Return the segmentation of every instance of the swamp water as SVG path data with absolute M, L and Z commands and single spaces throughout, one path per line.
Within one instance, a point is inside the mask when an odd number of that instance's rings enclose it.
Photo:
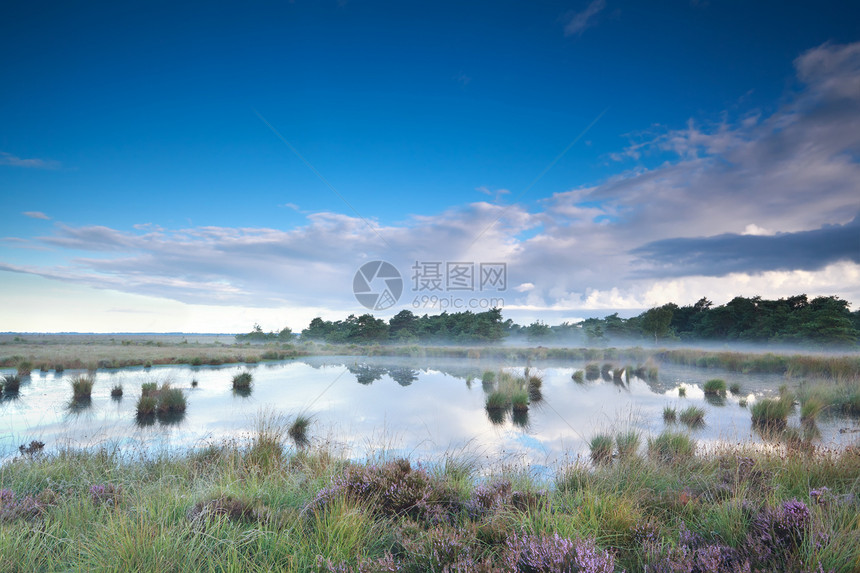
M 480 381 L 484 370 L 505 370 L 521 376 L 526 365 L 474 360 L 462 360 L 327 356 L 260 364 L 209 367 L 173 366 L 98 371 L 90 404 L 72 409 L 70 379 L 86 372 L 36 373 L 23 381 L 19 393 L 0 400 L 0 461 L 18 454 L 18 446 L 39 439 L 49 448 L 119 447 L 122 451 L 146 453 L 178 451 L 233 439 L 245 440 L 252 436 L 262 412 L 285 414 L 288 421 L 301 412 L 313 418 L 308 434 L 313 442 L 325 441 L 353 460 L 383 454 L 430 461 L 461 452 L 490 463 L 529 463 L 534 469 L 549 468 L 579 454 L 588 456 L 588 440 L 598 432 L 611 433 L 632 428 L 642 433 L 642 442 L 666 428 L 688 431 L 703 445 L 763 441 L 752 429 L 749 410 L 740 406 L 739 399 L 776 395 L 779 385 L 794 383 L 776 375 L 750 375 L 717 370 L 661 365 L 658 380 L 648 381 L 632 376 L 614 380 L 611 375 L 577 384 L 571 374 L 586 367 L 584 362 L 534 362 L 529 373 L 541 376 L 540 400 L 531 403 L 527 413 L 505 412 L 491 418 L 484 406 L 488 387 Z M 142 425 L 136 421 L 135 408 L 143 382 L 168 383 L 184 391 L 188 410 L 179 418 Z M 857 442 L 857 421 L 844 418 L 824 418 L 819 420 L 820 444 L 837 447 Z M 681 424 L 665 424 L 661 416 L 666 405 L 680 411 L 691 405 L 705 409 L 705 426 L 689 429 Z M 707 401 L 701 386 L 712 377 L 741 385 L 742 395 Z M 254 376 L 250 394 L 237 394 L 231 387 L 232 376 L 247 370 Z M 111 387 L 122 383 L 125 395 L 120 399 L 110 397 Z M 799 426 L 797 407 L 788 424 Z M 686 397 L 678 397 L 678 385 L 686 386 Z

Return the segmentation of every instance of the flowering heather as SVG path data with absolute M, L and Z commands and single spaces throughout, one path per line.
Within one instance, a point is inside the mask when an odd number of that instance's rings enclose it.
M 512 535 L 507 542 L 506 564 L 508 570 L 526 573 L 556 573 L 614 573 L 614 559 L 610 553 L 597 547 L 592 540 L 571 540 L 556 533 L 551 536 Z
M 414 518 L 421 518 L 433 521 L 448 520 L 450 512 L 459 510 L 460 504 L 456 491 L 444 480 L 435 480 L 422 468 L 412 469 L 408 460 L 399 460 L 379 466 L 350 466 L 342 473 L 333 477 L 330 485 L 319 492 L 314 500 L 306 507 L 306 511 L 316 511 L 323 508 L 334 499 L 341 497 L 360 502 L 371 503 L 374 509 L 384 515 L 393 516 L 407 515 Z
M 21 519 L 31 519 L 39 516 L 44 510 L 43 505 L 36 499 L 32 496 L 26 496 L 22 497 L 18 496 L 10 489 L 2 489 L 0 492 L 0 523 L 6 523 Z
M 121 486 L 115 486 L 109 483 L 107 484 L 99 484 L 91 486 L 89 490 L 89 494 L 94 504 L 99 505 L 116 506 L 120 499 L 122 491 Z

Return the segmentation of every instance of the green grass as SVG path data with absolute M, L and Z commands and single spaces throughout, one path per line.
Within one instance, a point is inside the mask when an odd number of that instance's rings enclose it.
M 704 425 L 704 421 L 705 413 L 704 409 L 694 406 L 689 406 L 680 412 L 679 417 L 680 422 L 692 428 L 695 427 L 699 427 Z
M 608 434 L 599 434 L 592 437 L 589 442 L 591 459 L 596 464 L 605 464 L 611 461 L 614 441 L 612 436 Z
M 93 376 L 87 375 L 80 375 L 72 379 L 70 383 L 73 391 L 73 401 L 78 402 L 90 400 L 95 380 Z
M 677 421 L 677 412 L 676 408 L 669 406 L 664 406 L 663 412 L 662 416 L 665 423 L 673 423 Z
M 726 384 L 724 380 L 720 379 L 710 379 L 704 384 L 703 388 L 705 395 L 720 396 L 726 396 Z
M 578 371 L 574 371 L 571 377 L 573 381 L 580 384 L 584 382 L 584 371 L 582 370 L 576 370 Z
M 496 373 L 492 370 L 488 370 L 482 373 L 482 383 L 487 384 L 491 384 L 495 382 L 496 377 Z
M 777 399 L 765 399 L 755 402 L 750 409 L 753 426 L 759 429 L 772 430 L 781 430 L 785 428 L 787 423 L 787 418 L 791 411 L 792 407 L 792 403 L 787 399 L 779 398 Z
M 649 438 L 647 446 L 649 457 L 656 461 L 666 463 L 676 463 L 688 460 L 692 457 L 696 450 L 696 441 L 686 434 L 668 431 L 665 431 L 653 438 Z
M 122 384 L 116 384 L 112 387 L 111 392 L 111 397 L 115 398 L 119 398 L 123 396 L 124 391 L 123 386 Z
M 681 397 L 686 397 L 687 390 L 686 386 L 682 385 L 678 387 L 678 396 Z
M 524 390 L 516 390 L 511 396 L 511 404 L 514 411 L 519 412 L 527 411 L 529 407 L 529 395 L 528 391 Z
M 733 395 L 737 395 L 741 394 L 741 387 L 739 383 L 732 383 L 729 388 L 730 393 Z
M 246 390 L 250 389 L 253 378 L 250 372 L 245 371 L 235 375 L 232 380 L 232 386 L 234 390 Z
M 487 396 L 485 405 L 487 410 L 503 410 L 508 408 L 511 404 L 511 400 L 509 395 L 503 391 L 499 390 L 495 390 Z
M 614 557 L 614 566 L 592 571 L 694 570 L 692 566 L 668 570 L 661 558 L 686 552 L 692 564 L 703 564 L 715 543 L 727 544 L 741 560 L 758 560 L 748 570 L 768 571 L 853 573 L 860 562 L 856 506 L 838 501 L 860 497 L 860 452 L 791 448 L 783 452 L 742 445 L 700 454 L 664 434 L 648 441 L 649 457 L 631 456 L 627 463 L 588 465 L 579 461 L 561 468 L 547 482 L 526 467 L 482 468 L 479 455 L 467 462 L 439 463 L 429 472 L 423 464 L 403 460 L 357 463 L 338 458 L 324 445 L 289 451 L 280 446 L 288 419 L 275 416 L 263 420 L 250 440 L 215 444 L 182 454 L 129 456 L 118 450 L 62 450 L 0 464 L 0 487 L 7 499 L 29 499 L 30 513 L 0 501 L 0 570 L 5 571 L 415 571 L 517 571 L 508 549 L 525 534 L 540 548 L 544 539 L 588 540 Z M 762 517 L 790 502 L 809 507 L 809 525 L 792 531 L 797 542 L 771 544 L 761 551 L 748 542 L 760 538 Z M 683 452 L 683 463 L 666 463 L 665 452 Z M 561 570 L 557 564 L 528 571 Z M 688 547 L 683 540 L 692 537 L 700 541 Z
M 156 382 L 142 384 L 141 394 L 136 405 L 136 416 L 138 420 L 145 422 L 157 417 L 164 422 L 170 421 L 182 416 L 187 410 L 187 400 L 182 389 L 172 388 L 169 383 L 165 382 L 159 388 Z
M 620 459 L 630 459 L 636 456 L 640 442 L 640 433 L 634 430 L 629 430 L 616 434 L 615 439 L 616 448 Z
M 14 374 L 10 374 L 3 377 L 2 383 L 0 383 L 0 388 L 4 392 L 8 394 L 13 394 L 19 392 L 21 380 L 21 376 Z
M 304 446 L 309 443 L 307 432 L 312 420 L 310 416 L 301 414 L 295 418 L 288 431 L 288 435 L 292 438 L 297 445 Z

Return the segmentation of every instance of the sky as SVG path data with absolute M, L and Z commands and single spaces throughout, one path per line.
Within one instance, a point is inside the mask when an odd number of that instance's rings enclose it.
M 302 329 L 317 315 L 332 320 L 369 312 L 385 319 L 406 308 L 418 314 L 500 308 L 516 323 L 557 323 L 618 312 L 627 317 L 663 303 L 692 304 L 703 296 L 720 305 L 737 296 L 838 296 L 858 307 L 860 282 L 860 5 L 853 1 L 811 2 L 669 0 L 646 5 L 618 0 L 515 2 L 400 2 L 299 0 L 267 3 L 29 2 L 6 6 L 0 24 L 0 299 L 0 332 L 247 332 L 255 322 L 265 330 Z M 355 288 L 383 296 L 369 311 L 355 295 Z M 401 279 L 375 275 L 378 260 L 395 268 Z

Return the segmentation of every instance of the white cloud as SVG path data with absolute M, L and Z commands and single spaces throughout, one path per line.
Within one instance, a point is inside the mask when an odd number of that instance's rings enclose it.
M 565 36 L 576 35 L 581 35 L 585 29 L 594 25 L 594 19 L 597 14 L 605 8 L 606 4 L 605 0 L 593 0 L 582 12 L 571 12 L 566 15 L 566 23 L 564 29 Z
M 0 165 L 5 165 L 18 167 L 42 169 L 57 169 L 60 167 L 60 163 L 56 161 L 36 158 L 31 158 L 27 159 L 18 157 L 8 153 L 0 151 Z
M 26 211 L 22 213 L 25 216 L 32 218 L 46 220 L 52 219 L 44 213 L 39 211 Z

